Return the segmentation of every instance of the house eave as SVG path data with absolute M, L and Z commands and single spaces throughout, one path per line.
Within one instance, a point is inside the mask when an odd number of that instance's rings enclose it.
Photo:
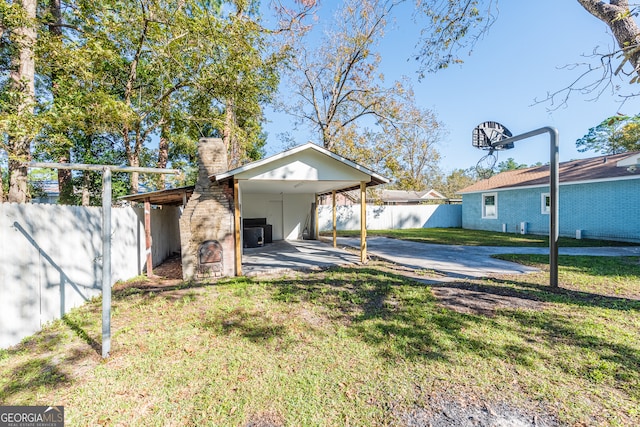
M 495 187 L 456 193 L 461 195 L 468 194 L 474 194 L 490 192 L 523 189 L 542 188 L 549 187 L 549 182 L 544 184 L 526 185 L 519 186 L 517 185 L 513 186 Z M 618 177 L 576 181 L 562 182 L 559 183 L 560 186 L 573 185 L 597 183 L 607 182 L 622 181 L 637 179 L 640 179 L 640 174 L 634 174 L 634 175 Z

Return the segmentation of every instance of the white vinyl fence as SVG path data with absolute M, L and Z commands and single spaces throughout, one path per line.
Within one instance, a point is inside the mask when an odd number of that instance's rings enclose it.
M 373 230 L 419 228 L 449 228 L 462 226 L 462 205 L 443 204 L 441 205 L 368 205 L 366 211 L 366 228 Z M 360 205 L 341 205 L 336 210 L 337 230 L 360 230 Z M 327 231 L 332 229 L 332 205 L 320 205 L 318 211 L 318 223 L 320 231 Z
M 63 315 L 71 309 L 100 294 L 102 269 L 101 208 L 51 205 L 43 204 L 20 204 L 0 203 L 0 349 L 18 343 L 23 338 L 41 329 L 42 325 Z M 112 208 L 112 278 L 114 282 L 131 278 L 142 273 L 146 263 L 145 250 L 144 215 L 142 209 L 124 208 Z M 173 253 L 180 250 L 179 226 L 178 222 L 179 208 L 152 209 L 151 219 L 153 260 L 156 265 Z

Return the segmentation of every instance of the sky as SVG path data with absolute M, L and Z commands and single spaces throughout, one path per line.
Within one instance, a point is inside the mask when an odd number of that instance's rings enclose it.
M 474 167 L 485 153 L 471 146 L 472 129 L 484 121 L 498 121 L 516 135 L 547 126 L 558 128 L 560 143 L 560 161 L 598 156 L 595 152 L 579 153 L 574 142 L 603 120 L 619 112 L 630 115 L 640 114 L 640 99 L 627 100 L 623 106 L 619 96 L 606 92 L 594 101 L 592 95 L 572 94 L 567 106 L 552 110 L 549 103 L 536 104 L 536 100 L 545 99 L 548 93 L 567 87 L 579 74 L 578 70 L 561 69 L 568 65 L 586 61 L 585 55 L 591 54 L 596 47 L 608 50 L 616 45 L 605 24 L 589 14 L 576 0 L 499 1 L 499 17 L 484 38 L 478 42 L 470 56 L 463 52 L 464 64 L 451 66 L 418 80 L 418 64 L 411 59 L 421 27 L 413 23 L 408 9 L 387 27 L 387 32 L 379 47 L 382 58 L 380 71 L 385 74 L 387 84 L 406 76 L 412 81 L 418 105 L 434 111 L 449 133 L 436 147 L 442 156 L 440 166 L 445 173 L 458 168 Z M 514 149 L 498 153 L 498 162 L 512 158 L 519 164 L 549 163 L 549 138 L 546 134 L 517 142 Z M 277 134 L 292 130 L 292 119 L 283 114 L 267 111 L 267 155 L 275 154 L 284 148 Z M 329 25 L 336 1 L 324 0 L 317 25 Z M 315 137 L 311 132 L 293 132 L 300 145 Z

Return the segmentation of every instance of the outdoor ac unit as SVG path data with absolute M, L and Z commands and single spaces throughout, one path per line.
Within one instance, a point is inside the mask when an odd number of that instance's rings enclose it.
M 523 234 L 527 234 L 527 222 L 520 222 L 520 234 L 525 235 Z
M 579 229 L 577 229 L 576 232 L 576 239 L 580 240 L 581 239 L 582 239 L 583 230 Z

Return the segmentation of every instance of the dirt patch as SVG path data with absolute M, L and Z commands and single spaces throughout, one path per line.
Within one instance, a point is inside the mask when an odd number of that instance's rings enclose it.
M 502 309 L 540 310 L 545 306 L 543 302 L 534 299 L 529 295 L 518 294 L 514 291 L 511 295 L 503 289 L 499 294 L 493 290 L 485 289 L 481 286 L 464 283 L 454 283 L 456 284 L 431 285 L 433 294 L 438 300 L 440 305 L 460 313 L 471 314 L 479 314 L 489 316 L 493 316 L 497 310 Z
M 428 270 L 416 270 L 409 267 L 377 259 L 376 258 L 370 266 L 420 282 L 431 287 L 433 294 L 437 299 L 440 305 L 460 313 L 493 316 L 498 309 L 515 309 L 538 310 L 543 309 L 544 303 L 535 299 L 529 294 L 524 294 L 507 288 L 482 286 L 471 281 L 463 281 L 451 278 L 441 273 Z
M 545 413 L 532 413 L 516 408 L 504 403 L 493 404 L 485 403 L 479 405 L 450 398 L 430 398 L 426 407 L 416 406 L 410 410 L 396 415 L 402 425 L 409 427 L 427 426 L 434 427 L 554 427 L 560 425 L 556 419 Z
M 112 289 L 116 292 L 120 292 L 134 288 L 149 291 L 156 289 L 161 290 L 168 288 L 177 287 L 183 283 L 182 274 L 182 269 L 181 256 L 177 254 L 168 258 L 160 265 L 154 268 L 152 276 L 146 276 L 139 279 L 116 283 Z

